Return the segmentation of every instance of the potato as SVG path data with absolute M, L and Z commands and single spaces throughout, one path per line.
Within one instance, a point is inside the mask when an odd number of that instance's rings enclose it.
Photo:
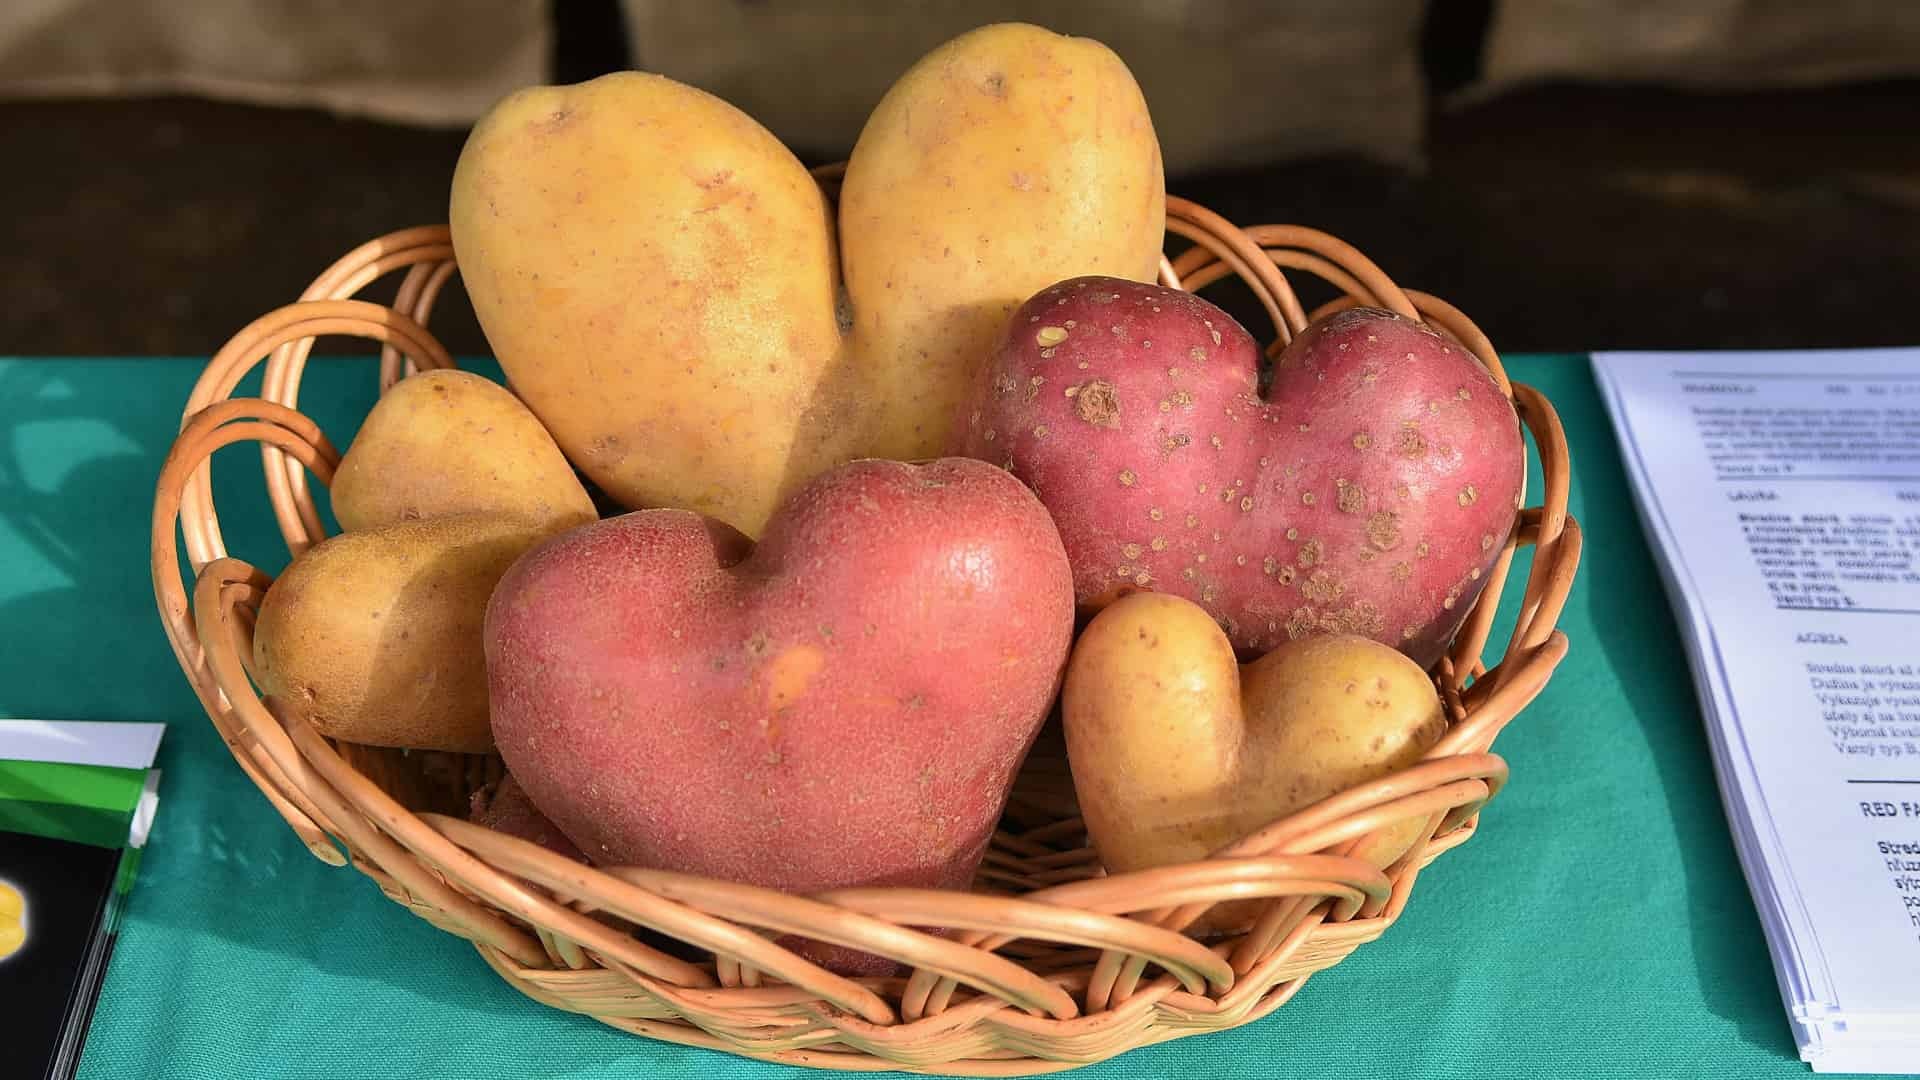
M 340 534 L 307 550 L 274 582 L 260 606 L 254 636 L 255 677 L 265 698 L 302 716 L 324 735 L 368 745 L 473 752 L 491 749 L 482 629 L 486 605 L 494 586 L 515 559 L 555 528 L 500 513 L 458 515 Z
M 1043 283 L 1086 271 L 1150 278 L 1163 240 L 1164 196 L 1158 147 L 1141 96 L 1122 63 L 1104 47 L 1020 24 L 983 28 L 952 41 L 906 74 L 877 110 L 848 163 L 838 227 L 823 193 L 794 156 L 751 118 L 715 97 L 657 76 L 620 72 L 574 86 L 527 89 L 502 101 L 473 130 L 454 172 L 450 211 L 453 240 L 474 309 L 510 383 L 573 462 L 623 506 L 688 508 L 757 537 L 780 499 L 829 467 L 857 457 L 937 457 L 955 407 L 1008 311 Z
M 571 530 L 519 561 L 494 591 L 485 627 L 493 728 L 503 760 L 536 807 L 597 863 L 663 868 L 799 892 L 873 884 L 964 890 L 981 862 L 1019 766 L 1054 700 L 1074 629 L 1071 579 L 1057 535 L 1037 499 L 1003 470 L 962 458 L 917 465 L 865 459 L 832 469 L 789 499 L 756 547 L 722 524 L 679 510 L 640 510 Z M 803 953 L 837 970 L 876 975 L 891 967 L 874 957 L 812 943 Z
M 832 222 L 822 191 L 791 152 L 748 117 L 714 96 L 658 76 L 622 71 L 575 86 L 526 89 L 501 102 L 474 128 L 455 169 L 450 210 L 454 245 L 474 310 L 510 384 L 582 471 L 626 506 L 680 506 L 758 530 L 791 475 L 816 473 L 840 450 L 828 440 L 845 435 L 851 401 L 831 380 L 839 364 Z
M 343 458 L 331 488 L 334 511 L 344 530 L 353 531 L 468 512 L 498 511 L 540 522 L 584 523 L 597 517 L 591 500 L 552 438 L 513 394 L 482 376 L 456 370 L 433 370 L 402 380 L 381 398 L 368 415 Z
M 1240 650 L 1257 654 L 1293 638 L 1332 633 L 1356 633 L 1395 647 L 1427 668 L 1444 652 L 1490 578 L 1515 522 L 1524 482 L 1524 443 L 1515 409 L 1489 373 L 1468 351 L 1421 324 L 1380 309 L 1357 308 L 1333 314 L 1306 328 L 1277 359 L 1269 392 L 1258 392 L 1260 346 L 1225 311 L 1179 290 L 1107 277 L 1066 280 L 1036 295 L 1014 315 L 957 426 L 956 452 L 1006 465 L 1038 492 L 1057 522 L 1074 565 L 1078 602 L 1090 611 L 1126 592 L 1145 589 L 1175 593 L 1207 607 Z
M 1120 872 L 1200 859 L 1307 805 L 1416 763 L 1445 731 L 1445 717 L 1437 692 L 1419 665 L 1387 646 L 1355 635 L 1316 636 L 1293 641 L 1240 668 L 1228 639 L 1204 608 L 1178 596 L 1140 591 L 1116 600 L 1091 621 L 1074 649 L 1063 688 L 1063 725 L 1075 787 L 1094 848 L 1109 871 Z M 1423 822 L 1409 821 L 1373 833 L 1358 854 L 1382 868 L 1406 852 Z M 1235 904 L 1215 911 L 1214 929 L 1246 921 L 1246 907 Z
M 941 454 L 952 419 L 1010 314 L 1033 293 L 1064 277 L 1091 273 L 1154 281 L 1164 238 L 1164 181 L 1158 143 L 1142 93 L 1121 59 L 1099 41 L 1058 35 L 1033 25 L 991 25 L 960 36 L 929 53 L 898 80 L 874 110 L 850 159 L 840 197 L 839 232 L 853 312 L 852 350 L 870 377 L 864 393 L 875 426 L 860 451 L 906 461 Z
M 472 792 L 469 801 L 469 820 L 498 832 L 539 845 L 568 858 L 584 862 L 585 856 L 532 802 L 510 773 L 496 783 Z

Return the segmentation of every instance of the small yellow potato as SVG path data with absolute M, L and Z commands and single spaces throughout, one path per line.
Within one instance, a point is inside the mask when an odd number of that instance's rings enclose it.
M 467 514 L 400 524 L 334 536 L 301 554 L 271 586 L 259 609 L 254 638 L 255 675 L 267 700 L 303 717 L 323 735 L 368 745 L 481 753 L 492 748 L 483 640 L 483 619 L 493 588 L 514 561 L 554 529 L 505 514 Z
M 433 370 L 403 380 L 385 394 L 367 416 L 344 457 L 331 486 L 334 511 L 344 530 L 355 531 L 469 512 L 498 511 L 540 522 L 584 523 L 597 517 L 593 503 L 570 465 L 541 424 L 510 391 L 481 376 L 459 370 Z

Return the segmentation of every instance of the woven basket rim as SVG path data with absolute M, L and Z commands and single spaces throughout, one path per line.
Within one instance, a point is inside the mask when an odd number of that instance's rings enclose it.
M 1542 690 L 1568 646 L 1557 626 L 1579 562 L 1580 528 L 1567 512 L 1570 469 L 1565 433 L 1545 396 L 1509 379 L 1491 343 L 1466 315 L 1437 297 L 1400 287 L 1350 244 L 1294 224 L 1239 228 L 1201 205 L 1168 195 L 1167 232 L 1192 246 L 1159 264 L 1160 283 L 1194 292 L 1230 275 L 1246 281 L 1275 327 L 1274 350 L 1322 315 L 1351 305 L 1377 306 L 1430 325 L 1477 356 L 1512 402 L 1542 461 L 1542 503 L 1523 510 L 1481 593 L 1433 674 L 1449 716 L 1450 730 L 1419 764 L 1299 810 L 1202 861 L 1124 874 L 1101 874 L 1068 803 L 1038 799 L 1030 812 L 1052 818 L 1015 831 L 1005 820 L 973 892 L 861 887 L 806 896 L 662 871 L 589 866 L 469 822 L 419 773 L 421 756 L 333 742 L 253 692 L 252 617 L 271 579 L 226 550 L 213 500 L 209 457 L 234 442 L 259 442 L 275 519 L 293 557 L 326 537 L 308 477 L 330 484 L 341 454 L 297 404 L 301 374 L 317 337 L 342 334 L 379 343 L 382 393 L 413 372 L 456 365 L 425 324 L 457 266 L 446 225 L 401 229 L 355 248 L 318 277 L 299 300 L 249 323 L 213 357 L 191 394 L 156 490 L 151 553 L 157 604 L 178 662 L 239 766 L 317 859 L 354 866 L 412 912 L 473 943 L 489 967 L 530 998 L 648 1037 L 818 1068 L 1014 1075 L 1077 1067 L 1139 1046 L 1247 1023 L 1282 1005 L 1308 978 L 1384 932 L 1405 906 L 1421 867 L 1469 838 L 1508 770 L 1490 748 L 1503 727 Z M 896 958 L 907 975 L 853 979 L 823 970 L 775 942 L 772 934 L 796 934 Z M 1535 547 L 1516 623 L 1496 665 L 1482 658 L 1518 547 Z M 1350 854 L 1368 834 L 1409 818 L 1425 820 L 1414 847 L 1383 872 Z M 1192 926 L 1215 903 L 1260 900 L 1252 928 L 1217 942 L 1194 937 Z M 1303 309 L 1286 272 L 1317 275 L 1342 294 L 1311 313 Z M 470 790 L 499 778 L 497 757 L 452 760 L 453 782 Z M 391 306 L 354 298 L 371 283 L 405 270 Z M 232 398 L 238 383 L 265 361 L 260 397 Z M 814 170 L 831 195 L 837 166 Z M 911 928 L 948 926 L 945 938 Z

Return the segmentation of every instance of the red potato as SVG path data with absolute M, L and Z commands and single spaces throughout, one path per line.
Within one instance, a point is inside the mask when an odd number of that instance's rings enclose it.
M 1262 652 L 1290 639 L 1329 633 L 1357 633 L 1393 646 L 1426 667 L 1441 655 L 1478 595 L 1514 524 L 1523 484 L 1523 446 L 1514 409 L 1486 370 L 1464 349 L 1418 323 L 1375 309 L 1349 309 L 1310 326 L 1280 355 L 1266 400 L 1257 393 L 1259 347 L 1226 312 L 1186 292 L 1114 278 L 1084 277 L 1059 283 L 1031 299 L 1013 316 L 957 425 L 954 444 L 961 453 L 1004 465 L 1033 488 L 1052 513 L 1071 559 L 1079 604 L 1095 610 L 1126 593 L 1151 588 L 1200 602 L 1242 652 Z
M 512 776 L 507 774 L 495 785 L 473 792 L 470 797 L 470 820 L 498 832 L 539 845 L 571 859 L 586 861 L 579 849 L 535 806 Z
M 487 617 L 486 648 L 493 731 L 505 763 L 535 804 L 596 863 L 670 869 L 801 892 L 861 884 L 967 888 L 1064 671 L 1075 616 L 1071 574 L 1060 540 L 1040 502 L 1006 472 L 975 461 L 950 458 L 919 466 L 865 459 L 832 470 L 803 487 L 777 511 L 757 548 L 726 526 L 680 510 L 643 510 L 579 527 L 530 552 L 512 567 L 493 594 Z M 838 970 L 862 974 L 887 968 L 870 955 L 806 944 L 802 951 Z

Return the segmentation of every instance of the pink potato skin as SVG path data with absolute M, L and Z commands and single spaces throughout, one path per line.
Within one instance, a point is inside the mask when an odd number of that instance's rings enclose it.
M 955 451 L 1004 466 L 1032 487 L 1053 515 L 1073 565 L 1078 602 L 1091 611 L 1132 590 L 1151 589 L 1182 595 L 1207 608 L 1243 654 L 1259 654 L 1290 638 L 1349 631 L 1395 646 L 1425 667 L 1439 658 L 1484 586 L 1514 524 L 1523 486 L 1524 448 L 1515 411 L 1489 373 L 1464 348 L 1420 324 L 1377 309 L 1348 309 L 1311 325 L 1278 357 L 1267 400 L 1257 394 L 1258 345 L 1231 316 L 1196 296 L 1160 286 L 1095 276 L 1064 281 L 1033 297 L 1013 315 L 955 428 Z
M 957 457 L 916 465 L 862 459 L 830 471 L 797 492 L 777 511 L 757 548 L 724 525 L 679 510 L 643 510 L 573 529 L 530 551 L 512 567 L 493 594 L 485 625 L 493 733 L 506 764 L 532 799 L 595 863 L 668 869 L 799 892 L 869 884 L 966 889 L 1062 678 L 1075 617 L 1071 573 L 1060 539 L 1040 502 L 1003 470 Z M 892 966 L 862 953 L 804 942 L 803 953 L 844 973 L 873 973 Z
M 534 805 L 510 773 L 492 787 L 473 792 L 470 797 L 470 821 L 498 832 L 537 844 L 565 857 L 579 861 L 586 861 L 579 849 Z

